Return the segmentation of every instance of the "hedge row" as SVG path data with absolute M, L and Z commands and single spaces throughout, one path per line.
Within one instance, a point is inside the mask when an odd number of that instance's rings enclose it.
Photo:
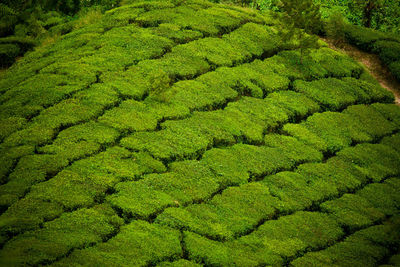
M 283 126 L 283 131 L 297 138 L 303 142 L 311 145 L 323 152 L 330 154 L 334 153 L 355 143 L 369 142 L 373 142 L 399 129 L 399 122 L 398 118 L 399 114 L 398 108 L 392 104 L 374 104 L 369 106 L 365 105 L 358 105 L 350 106 L 341 113 L 328 111 L 323 113 L 317 113 L 307 118 L 307 120 L 299 124 L 287 124 Z M 392 115 L 397 114 L 397 118 Z
M 393 246 L 398 246 L 400 242 L 399 229 L 399 218 L 397 216 L 383 224 L 370 227 L 359 231 L 349 236 L 345 240 L 323 250 L 316 252 L 309 252 L 292 262 L 293 266 L 302 266 L 306 265 L 321 266 L 329 265 L 344 266 L 359 266 L 357 265 L 370 266 L 377 265 L 389 255 Z
M 400 59 L 400 37 L 390 35 L 385 33 L 355 25 L 346 25 L 345 30 L 345 34 L 346 38 L 349 43 L 354 45 L 365 51 L 377 54 L 386 66 L 387 65 L 395 77 L 400 81 L 400 72 L 398 67 Z
M 32 229 L 37 229 L 43 222 L 59 216 L 65 211 L 94 205 L 99 200 L 104 198 L 105 193 L 117 183 L 127 179 L 134 180 L 146 173 L 162 172 L 166 170 L 163 164 L 145 153 L 132 153 L 120 147 L 111 147 L 95 156 L 77 161 L 60 172 L 53 178 L 46 182 L 46 174 L 58 171 L 61 166 L 66 167 L 65 162 L 60 157 L 59 164 L 53 159 L 53 155 L 34 155 L 24 157 L 17 166 L 10 182 L 1 186 L 1 204 L 7 206 L 14 204 L 0 216 L 2 242 L 14 235 Z M 30 187 L 38 182 L 23 199 L 17 200 L 27 192 Z M 53 161 L 52 166 L 48 163 Z
M 303 164 L 294 172 L 282 172 L 272 176 L 268 176 L 260 183 L 266 187 L 259 192 L 267 197 L 269 192 L 278 199 L 270 199 L 252 206 L 257 209 L 258 205 L 264 205 L 264 216 L 271 214 L 270 205 L 282 201 L 278 208 L 282 214 L 317 205 L 322 202 L 320 206 L 321 212 L 307 212 L 299 211 L 291 215 L 281 217 L 276 220 L 268 220 L 256 229 L 252 228 L 250 234 L 223 243 L 210 240 L 203 236 L 212 237 L 207 233 L 202 233 L 203 237 L 192 232 L 200 232 L 200 225 L 194 227 L 195 220 L 187 220 L 194 226 L 178 225 L 188 216 L 171 217 L 171 213 L 167 218 L 178 228 L 192 231 L 186 232 L 184 241 L 190 259 L 210 265 L 280 265 L 305 253 L 304 257 L 297 258 L 292 264 L 301 266 L 311 264 L 321 265 L 328 264 L 348 265 L 352 260 L 357 261 L 365 257 L 366 263 L 377 262 L 387 257 L 393 247 L 397 247 L 400 243 L 398 218 L 379 224 L 389 216 L 397 215 L 399 197 L 397 193 L 400 187 L 399 178 L 386 179 L 383 183 L 372 183 L 363 187 L 370 178 L 359 172 L 360 164 L 355 158 L 343 160 L 340 155 L 322 163 Z M 381 173 L 381 179 L 399 174 L 400 154 L 387 155 L 395 152 L 389 147 L 385 146 L 388 151 L 380 151 L 382 144 L 368 145 L 380 153 L 370 160 L 365 159 L 370 168 L 391 169 L 392 173 Z M 224 194 L 215 199 L 214 209 L 226 216 L 241 215 L 240 209 L 232 208 L 226 204 L 217 210 L 218 205 L 223 205 Z M 239 192 L 255 195 L 256 183 L 230 189 L 236 193 L 231 196 L 239 201 L 253 197 L 241 198 Z M 217 225 L 218 217 L 210 216 L 204 221 L 213 221 L 217 224 L 212 229 L 222 231 L 221 222 Z M 209 213 L 209 208 L 196 209 L 196 217 Z M 341 242 L 336 243 L 346 235 L 343 229 L 348 233 L 364 229 L 349 236 Z M 234 222 L 245 224 L 248 220 L 236 216 Z M 353 192 L 359 190 L 354 194 L 345 194 L 339 198 L 330 201 L 345 192 Z M 316 252 L 305 252 L 315 249 L 327 248 Z M 371 155 L 370 151 L 365 151 L 365 157 Z M 250 191 L 250 185 L 255 188 Z

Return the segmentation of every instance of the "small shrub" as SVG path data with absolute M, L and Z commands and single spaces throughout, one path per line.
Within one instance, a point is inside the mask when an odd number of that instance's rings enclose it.
M 397 80 L 400 81 L 400 60 L 395 62 L 394 62 L 389 65 L 389 68 L 392 73 Z
M 344 108 L 349 105 L 353 104 L 359 101 L 361 92 L 355 88 L 349 85 L 338 79 L 332 78 L 323 79 L 309 82 L 299 80 L 295 81 L 294 85 L 294 89 L 298 92 L 304 93 L 307 96 L 320 103 L 321 105 L 330 110 L 339 110 Z
M 126 100 L 117 107 L 107 111 L 104 115 L 99 118 L 99 122 L 104 123 L 121 131 L 144 131 L 155 130 L 158 122 L 156 114 L 153 114 L 145 104 L 132 100 Z
M 1 265 L 16 265 L 28 263 L 33 265 L 38 264 L 44 260 L 54 260 L 67 254 L 72 249 L 98 243 L 111 234 L 122 224 L 122 221 L 111 208 L 104 205 L 96 206 L 90 209 L 82 209 L 69 213 L 64 214 L 53 221 L 44 224 L 43 228 L 33 233 L 26 233 L 19 236 L 11 242 L 8 242 L 1 252 Z M 51 240 L 59 240 L 56 244 Z
M 356 165 L 357 165 L 360 170 L 371 179 L 376 182 L 380 181 L 387 177 L 399 175 L 400 171 L 398 167 L 400 164 L 400 156 L 398 152 L 390 147 L 380 144 L 360 144 L 353 147 L 346 148 L 341 151 L 337 153 L 338 157 L 346 161 L 351 162 Z
M 162 102 L 166 102 L 168 100 L 165 93 L 170 86 L 172 81 L 171 82 L 171 78 L 167 75 L 167 73 L 162 70 L 157 71 L 159 72 L 150 73 L 149 78 L 150 87 L 149 91 L 149 95 L 153 98 Z
M 356 193 L 359 196 L 363 198 L 369 202 L 371 206 L 378 210 L 385 215 L 389 216 L 397 214 L 397 204 L 399 200 L 398 190 L 400 185 L 398 178 L 390 178 L 381 183 L 373 183 L 368 185 L 361 190 Z
M 368 200 L 357 195 L 353 194 L 345 194 L 338 199 L 330 201 L 324 202 L 321 206 L 321 211 L 329 213 L 333 215 L 338 222 L 342 225 L 347 227 L 351 231 L 373 225 L 375 223 L 385 218 L 385 214 L 380 210 L 374 208 Z
M 325 26 L 325 30 L 326 34 L 329 38 L 333 39 L 335 46 L 342 46 L 345 41 L 345 33 L 344 31 L 345 23 L 343 15 L 338 11 L 335 11 L 329 18 Z
M 208 198 L 219 189 L 219 185 L 215 180 L 215 175 L 203 164 L 196 161 L 184 161 L 171 164 L 171 172 L 160 174 L 152 174 L 144 176 L 143 179 L 136 182 L 125 182 L 117 184 L 116 189 L 117 193 L 107 198 L 112 205 L 121 209 L 125 217 L 143 218 L 147 219 L 169 206 L 175 206 L 186 205 L 195 201 L 200 201 Z
M 366 28 L 359 26 L 347 24 L 345 28 L 345 35 L 346 39 L 349 43 L 354 45 L 360 48 L 365 51 L 371 51 L 373 48 L 374 42 L 380 39 L 384 39 L 386 37 L 383 33 L 376 31 L 372 29 Z
M 155 224 L 151 224 L 145 221 L 138 220 L 122 227 L 117 235 L 108 241 L 91 248 L 75 249 L 68 258 L 64 258 L 60 263 L 61 266 L 79 264 L 83 266 L 88 265 L 133 265 L 140 266 L 147 265 L 167 259 L 178 259 L 183 254 L 180 242 L 181 233 L 177 230 Z M 130 244 L 128 247 L 126 244 Z
M 6 67 L 12 64 L 15 60 L 18 55 L 20 55 L 20 49 L 18 45 L 12 44 L 0 44 L 0 59 L 2 66 L 2 67 Z
M 399 42 L 389 41 L 376 41 L 374 45 L 373 51 L 378 54 L 381 60 L 387 65 L 388 65 L 395 61 L 400 61 L 400 44 Z

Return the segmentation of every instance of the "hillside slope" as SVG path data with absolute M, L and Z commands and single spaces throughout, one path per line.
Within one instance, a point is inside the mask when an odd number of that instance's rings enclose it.
M 320 266 L 365 266 L 398 263 L 400 239 L 399 193 L 400 187 L 400 108 L 393 104 L 393 95 L 384 89 L 353 60 L 326 47 L 315 49 L 301 61 L 294 44 L 281 43 L 278 32 L 282 28 L 274 18 L 248 9 L 215 4 L 200 0 L 136 2 L 108 11 L 100 20 L 65 35 L 56 43 L 30 53 L 11 67 L 0 81 L 0 178 L 0 266 L 48 265 L 57 266 L 261 266 L 269 265 Z

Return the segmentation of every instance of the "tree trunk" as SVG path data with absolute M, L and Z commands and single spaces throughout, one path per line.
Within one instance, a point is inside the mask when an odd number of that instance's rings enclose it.
M 364 26 L 368 28 L 371 28 L 372 21 L 372 17 L 374 9 L 375 9 L 375 5 L 373 0 L 370 0 L 366 5 L 364 8 Z

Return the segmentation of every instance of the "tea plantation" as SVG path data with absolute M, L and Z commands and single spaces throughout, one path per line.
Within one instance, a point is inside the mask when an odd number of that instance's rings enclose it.
M 358 64 L 348 57 L 323 46 L 312 50 L 301 59 L 295 41 L 283 43 L 280 39 L 281 24 L 270 14 L 233 6 L 211 3 L 204 0 L 131 1 L 120 7 L 107 11 L 100 20 L 69 32 L 55 42 L 27 54 L 9 69 L 0 81 L 0 266 L 269 266 L 400 266 L 400 108 L 393 104 L 393 95 L 384 89 Z

